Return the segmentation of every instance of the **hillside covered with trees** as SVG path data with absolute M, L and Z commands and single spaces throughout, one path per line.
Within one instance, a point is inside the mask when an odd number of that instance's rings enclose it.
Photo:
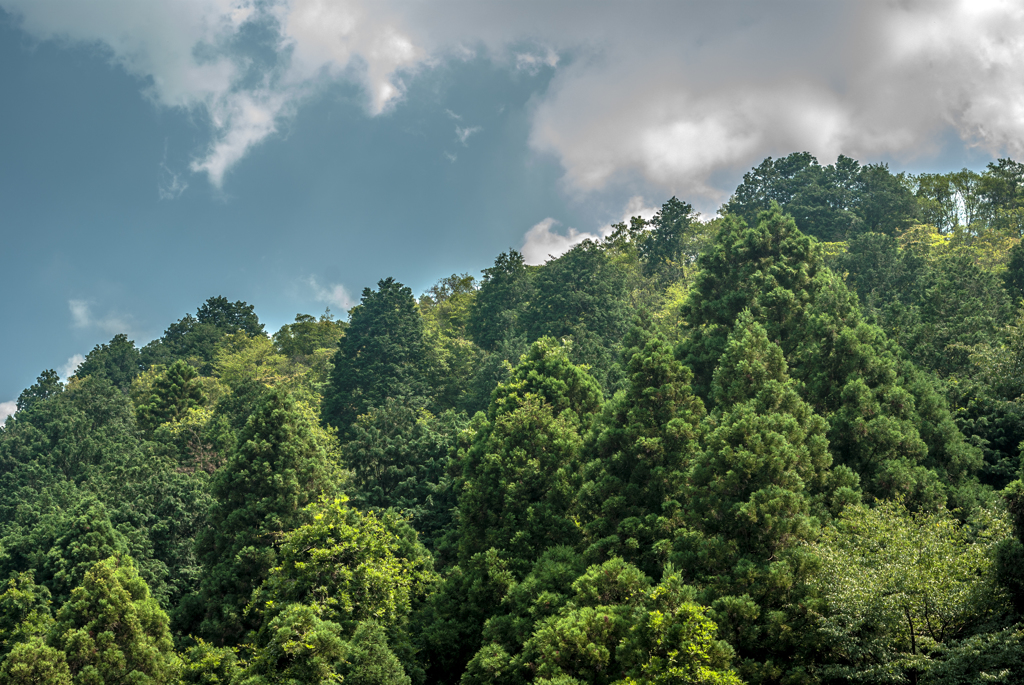
M 637 217 L 536 267 L 514 250 L 500 254 L 480 278 L 453 273 L 419 296 L 390 276 L 367 288 L 346 321 L 303 314 L 271 335 L 248 303 L 213 296 L 141 349 L 124 334 L 94 348 L 67 383 L 49 369 L 21 394 L 0 438 L 0 684 L 194 684 L 347 683 L 354 685 L 623 685 L 689 683 L 1012 683 L 1024 680 L 1024 259 L 1024 164 L 1002 158 L 984 171 L 910 176 L 842 157 L 828 166 L 799 152 L 752 168 L 716 218 L 702 222 L 688 203 L 672 197 L 650 221 Z

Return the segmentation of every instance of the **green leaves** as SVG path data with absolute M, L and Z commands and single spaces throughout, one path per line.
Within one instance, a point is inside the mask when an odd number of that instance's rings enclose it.
M 232 644 L 242 639 L 246 629 L 256 626 L 243 615 L 250 593 L 260 585 L 276 562 L 276 550 L 281 534 L 300 523 L 303 508 L 321 494 L 332 490 L 332 470 L 323 433 L 316 428 L 311 417 L 283 390 L 271 390 L 266 394 L 240 434 L 238 449 L 214 477 L 211 488 L 215 501 L 208 514 L 207 523 L 197 542 L 197 552 L 205 568 L 200 593 L 205 605 L 203 632 L 216 642 Z
M 326 392 L 322 411 L 323 421 L 345 434 L 357 417 L 372 406 L 381 406 L 387 397 L 411 397 L 426 394 L 425 369 L 427 350 L 424 340 L 423 322 L 410 289 L 390 277 L 378 282 L 378 290 L 364 289 L 360 305 L 351 311 L 349 325 L 333 359 L 334 369 Z
M 47 639 L 48 645 L 64 654 L 75 681 L 111 685 L 125 681 L 168 685 L 176 681 L 180 664 L 172 645 L 167 616 L 150 596 L 148 588 L 129 559 L 112 557 L 93 566 L 85 575 L 83 584 L 72 592 L 69 601 L 62 606 Z
M 164 372 L 157 377 L 152 392 L 137 408 L 137 416 L 140 427 L 150 431 L 163 423 L 176 420 L 184 416 L 191 407 L 198 406 L 205 402 L 205 396 L 200 387 L 196 370 L 185 361 L 177 360 Z
M 818 629 L 826 635 L 833 664 L 825 668 L 828 673 L 855 681 L 874 681 L 880 673 L 893 669 L 908 675 L 927 671 L 937 652 L 950 642 L 962 637 L 969 624 L 981 620 L 992 599 L 985 579 L 992 562 L 990 551 L 993 543 L 1006 534 L 1005 525 L 996 518 L 980 539 L 972 539 L 968 528 L 956 521 L 950 513 L 913 514 L 898 502 L 884 502 L 871 509 L 862 506 L 848 508 L 834 529 L 828 529 L 814 548 L 822 562 L 821 574 L 814 580 L 826 602 Z

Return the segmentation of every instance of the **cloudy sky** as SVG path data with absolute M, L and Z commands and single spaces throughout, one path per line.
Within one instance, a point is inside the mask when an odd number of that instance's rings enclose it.
M 675 194 L 711 216 L 749 168 L 765 158 L 807 149 L 825 163 L 845 155 L 911 172 L 980 168 L 998 156 L 1024 157 L 1024 7 L 1018 2 L 706 2 L 287 0 L 0 0 L 0 322 L 0 413 L 46 367 L 65 373 L 96 344 L 124 331 L 141 345 L 213 294 L 248 301 L 272 330 L 301 313 L 343 312 L 366 286 L 392 275 L 419 292 L 453 271 L 477 273 L 505 248 L 518 248 L 535 263 L 631 214 L 646 214 Z

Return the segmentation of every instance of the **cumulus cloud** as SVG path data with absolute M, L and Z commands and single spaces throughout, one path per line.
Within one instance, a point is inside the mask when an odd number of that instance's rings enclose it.
M 570 227 L 563 235 L 552 230 L 559 222 L 549 217 L 534 225 L 524 236 L 524 243 L 520 251 L 525 262 L 532 265 L 542 264 L 550 258 L 554 258 L 568 251 L 571 247 L 588 239 L 593 240 L 600 240 L 600 236 L 592 233 L 582 232 Z
M 0 4 L 20 17 L 25 30 L 38 37 L 104 46 L 113 61 L 138 78 L 154 104 L 204 113 L 211 137 L 189 168 L 219 186 L 234 165 L 281 126 L 323 84 L 346 80 L 362 84 L 369 116 L 394 108 L 418 73 L 448 59 L 464 60 L 483 53 L 515 73 L 552 69 L 552 79 L 531 105 L 530 145 L 537 151 L 553 155 L 564 165 L 566 189 L 584 194 L 639 181 L 711 209 L 727 196 L 734 177 L 766 156 L 806 149 L 828 162 L 841 153 L 865 159 L 934 154 L 949 131 L 992 154 L 1024 155 L 1024 7 L 1010 0 L 908 0 L 901 2 L 766 3 L 756 0 L 721 3 L 686 1 L 635 3 L 595 2 L 580 13 L 578 3 L 562 0 L 543 3 L 452 3 L 397 0 L 186 0 L 179 2 L 137 2 L 133 0 L 0 0 Z M 262 62 L 238 47 L 253 35 L 266 35 Z M 474 128 L 459 126 L 457 135 L 464 144 Z M 244 32 L 257 24 L 263 32 Z
M 80 354 L 75 354 L 68 358 L 66 362 L 59 371 L 61 378 L 65 381 L 74 374 L 78 367 L 85 361 L 85 357 Z
M 16 401 L 8 401 L 6 402 L 0 402 L 0 426 L 4 425 L 7 418 L 15 413 L 17 409 L 17 405 Z
M 119 333 L 130 333 L 131 329 L 130 323 L 120 316 L 109 312 L 98 317 L 93 313 L 91 303 L 86 300 L 72 299 L 68 301 L 68 305 L 73 327 L 79 329 L 97 329 L 109 335 L 115 335 Z
M 187 0 L 180 2 L 136 2 L 132 0 L 97 0 L 85 4 L 74 0 L 1 0 L 0 5 L 18 17 L 24 30 L 39 39 L 100 46 L 108 52 L 112 61 L 143 81 L 145 94 L 157 105 L 202 113 L 211 124 L 211 140 L 190 165 L 191 172 L 205 173 L 214 186 L 221 187 L 226 172 L 255 146 L 277 131 L 279 126 L 324 79 L 354 78 L 365 86 L 369 114 L 381 114 L 400 99 L 406 88 L 400 72 L 417 64 L 425 56 L 402 31 L 400 17 L 392 17 L 383 4 L 318 0 Z M 254 25 L 269 32 L 272 37 L 265 46 L 274 56 L 268 60 L 255 60 L 239 46 L 246 40 L 245 29 Z
M 340 284 L 332 284 L 325 286 L 321 285 L 315 277 L 310 277 L 307 282 L 312 289 L 315 297 L 318 301 L 323 302 L 331 306 L 347 311 L 353 307 L 357 302 L 348 292 L 346 288 Z
M 549 217 L 536 224 L 525 233 L 523 246 L 520 251 L 526 263 L 532 265 L 542 264 L 550 258 L 555 258 L 563 254 L 576 245 L 586 240 L 599 241 L 611 235 L 614 230 L 613 223 L 628 223 L 632 217 L 638 216 L 646 220 L 652 219 L 659 208 L 648 205 L 642 196 L 636 195 L 628 200 L 621 215 L 615 222 L 607 224 L 594 232 L 583 232 L 571 227 L 563 233 L 556 232 L 555 227 L 561 223 Z

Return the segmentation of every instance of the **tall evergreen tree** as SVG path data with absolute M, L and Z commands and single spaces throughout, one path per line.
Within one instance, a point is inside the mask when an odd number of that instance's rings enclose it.
M 800 540 L 812 539 L 818 525 L 811 513 L 812 496 L 824 490 L 831 462 L 826 435 L 828 424 L 801 399 L 789 374 L 781 348 L 769 341 L 765 329 L 745 310 L 738 319 L 712 383 L 717 409 L 709 421 L 708 448 L 694 463 L 688 488 L 689 509 L 695 528 L 707 535 L 734 541 L 738 554 L 767 559 Z
M 363 414 L 370 406 L 382 406 L 386 397 L 412 397 L 426 394 L 424 366 L 427 360 L 423 323 L 411 290 L 391 278 L 379 281 L 377 290 L 364 289 L 360 305 L 350 312 L 350 323 L 333 359 L 334 367 L 325 395 L 322 412 L 324 422 L 346 434 L 358 415 Z
M 569 362 L 567 349 L 548 337 L 540 339 L 524 356 L 509 382 L 500 385 L 493 394 L 486 427 L 479 427 L 464 464 L 459 503 L 461 560 L 466 560 L 493 547 L 518 565 L 531 564 L 547 546 L 577 543 L 578 528 L 565 517 L 576 494 L 583 435 L 601 404 L 601 391 L 592 377 L 583 369 Z
M 600 245 L 588 240 L 575 246 L 558 258 L 550 261 L 539 269 L 535 278 L 535 295 L 523 317 L 528 338 L 534 340 L 547 336 L 558 339 L 573 337 L 571 357 L 575 363 L 588 365 L 605 390 L 611 391 L 615 388 L 621 374 L 617 367 L 621 354 L 620 340 L 627 331 L 633 314 L 628 310 L 625 272 Z
M 197 551 L 204 568 L 198 602 L 194 598 L 179 610 L 179 622 L 186 624 L 201 618 L 200 632 L 218 644 L 235 644 L 243 638 L 247 629 L 255 628 L 254 618 L 246 616 L 244 611 L 253 590 L 260 585 L 276 562 L 281 534 L 299 524 L 305 506 L 331 487 L 331 468 L 326 451 L 309 418 L 286 392 L 274 389 L 267 393 L 241 433 L 237 450 L 217 473 L 210 486 L 215 500 L 207 516 L 207 524 L 197 540 Z
M 82 585 L 73 591 L 70 599 L 61 608 L 47 638 L 47 645 L 63 653 L 75 683 L 92 683 L 106 685 L 128 682 L 168 685 L 176 684 L 180 662 L 174 651 L 167 616 L 151 596 L 148 588 L 129 559 L 113 557 L 94 565 L 86 574 Z
M 900 359 L 900 352 L 877 327 L 864 322 L 855 296 L 825 264 L 817 242 L 801 233 L 776 205 L 752 228 L 728 216 L 712 248 L 701 257 L 702 270 L 682 312 L 691 333 L 676 352 L 695 372 L 695 389 L 713 404 L 712 373 L 722 355 L 732 323 L 744 308 L 764 327 L 769 341 L 780 347 L 796 379 L 802 382 L 800 393 L 818 415 L 829 416 L 831 447 L 837 461 L 855 468 L 864 477 L 866 489 L 881 496 L 902 493 L 924 506 L 937 506 L 949 493 L 934 470 L 936 466 L 950 477 L 944 481 L 953 486 L 965 485 L 982 463 L 980 451 L 967 444 L 955 426 L 948 407 L 931 384 Z
M 471 339 L 483 349 L 492 351 L 504 340 L 520 331 L 522 324 L 521 317 L 525 307 L 534 295 L 531 272 L 523 260 L 522 255 L 513 249 L 497 257 L 493 266 L 483 271 L 484 279 L 470 309 L 466 330 Z
M 657 575 L 665 559 L 675 531 L 682 523 L 684 504 L 680 496 L 693 458 L 700 452 L 699 439 L 705 411 L 702 401 L 693 395 L 689 385 L 693 374 L 674 357 L 670 345 L 648 332 L 635 328 L 626 338 L 628 386 L 607 404 L 595 429 L 596 439 L 590 449 L 591 459 L 585 469 L 586 482 L 580 493 L 580 514 L 589 548 L 587 556 L 591 561 L 602 561 L 616 555 L 638 565 L 648 574 Z

